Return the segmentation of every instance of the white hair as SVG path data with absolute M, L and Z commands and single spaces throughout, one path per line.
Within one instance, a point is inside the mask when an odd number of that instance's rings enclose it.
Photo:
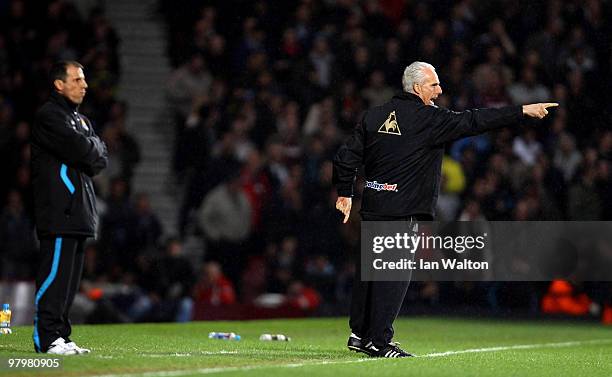
M 413 87 L 415 83 L 421 84 L 425 81 L 426 77 L 424 70 L 426 68 L 431 68 L 435 73 L 435 68 L 431 64 L 423 62 L 415 61 L 406 67 L 402 77 L 402 81 L 403 91 L 415 94 Z

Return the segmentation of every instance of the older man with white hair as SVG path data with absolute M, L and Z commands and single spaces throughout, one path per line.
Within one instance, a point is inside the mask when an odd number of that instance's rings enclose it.
M 360 214 L 364 221 L 430 221 L 434 218 L 441 177 L 441 166 L 445 144 L 466 136 L 476 135 L 494 129 L 519 124 L 524 116 L 541 119 L 548 114 L 547 108 L 559 105 L 556 103 L 542 103 L 491 109 L 475 109 L 457 112 L 437 107 L 434 102 L 443 91 L 435 68 L 428 63 L 414 62 L 405 69 L 402 79 L 404 92 L 393 97 L 390 101 L 366 111 L 353 134 L 339 150 L 334 160 L 334 181 L 338 194 L 336 208 L 343 213 L 345 224 L 349 219 L 357 172 L 363 164 L 365 175 L 365 183 Z M 402 350 L 393 340 L 393 323 L 399 312 L 409 284 L 409 278 L 404 281 L 361 281 L 359 262 L 357 264 L 350 314 L 351 334 L 348 341 L 348 348 L 375 357 L 388 357 L 392 358 L 413 356 Z

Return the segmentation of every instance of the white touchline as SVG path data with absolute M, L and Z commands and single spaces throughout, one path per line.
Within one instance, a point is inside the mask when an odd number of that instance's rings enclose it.
M 518 345 L 508 346 L 502 346 L 483 348 L 470 349 L 454 351 L 449 351 L 437 353 L 433 353 L 417 356 L 420 357 L 441 357 L 469 353 L 490 352 L 527 349 L 542 348 L 568 347 L 581 345 L 594 344 L 599 344 L 612 343 L 612 339 L 595 339 L 597 340 L 574 341 L 549 343 Z
M 307 366 L 332 365 L 335 364 L 347 364 L 386 360 L 383 358 L 362 358 L 364 359 L 329 361 L 325 361 L 268 365 L 262 365 L 238 367 L 223 367 L 162 371 L 145 372 L 124 374 L 93 375 L 96 377 L 175 377 L 196 374 L 214 374 L 228 372 L 247 371 L 259 369 L 274 368 L 297 368 Z M 612 343 L 612 339 L 596 339 L 592 340 L 574 341 L 531 344 L 502 346 L 469 349 L 426 354 L 415 356 L 418 358 L 428 358 L 443 357 L 470 353 L 493 352 L 528 349 L 568 347 L 592 344 L 601 344 Z
M 227 351 L 221 350 L 219 351 L 202 351 L 195 353 L 180 353 L 176 352 L 174 353 L 138 354 L 137 357 L 152 358 L 175 357 L 186 357 L 210 355 L 238 354 L 238 351 Z M 131 355 L 100 355 L 95 354 L 87 356 L 89 357 L 105 359 L 110 359 L 131 357 Z

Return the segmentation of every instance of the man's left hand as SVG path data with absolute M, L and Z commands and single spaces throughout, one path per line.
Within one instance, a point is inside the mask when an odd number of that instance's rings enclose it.
M 347 222 L 349 218 L 352 205 L 352 198 L 348 197 L 338 197 L 337 201 L 336 202 L 336 209 L 337 209 L 343 213 L 345 217 L 344 218 L 343 223 L 347 223 Z

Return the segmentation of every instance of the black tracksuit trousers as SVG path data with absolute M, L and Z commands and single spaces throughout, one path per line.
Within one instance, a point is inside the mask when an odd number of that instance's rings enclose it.
M 399 313 L 410 282 L 406 281 L 362 281 L 360 257 L 356 257 L 356 269 L 352 292 L 349 325 L 353 333 L 363 339 L 371 340 L 378 347 L 382 347 L 391 342 L 394 334 L 393 323 Z M 400 218 L 394 217 L 367 215 L 362 214 L 362 221 L 406 221 L 406 228 L 410 228 L 411 221 L 431 221 L 432 217 L 425 215 L 409 216 Z
M 36 279 L 36 290 L 33 340 L 36 352 L 46 352 L 52 342 L 61 337 L 68 341 L 71 333 L 71 325 L 69 319 L 69 314 L 71 306 L 79 287 L 84 261 L 84 245 L 85 237 L 70 237 L 45 238 L 40 240 L 40 263 Z

